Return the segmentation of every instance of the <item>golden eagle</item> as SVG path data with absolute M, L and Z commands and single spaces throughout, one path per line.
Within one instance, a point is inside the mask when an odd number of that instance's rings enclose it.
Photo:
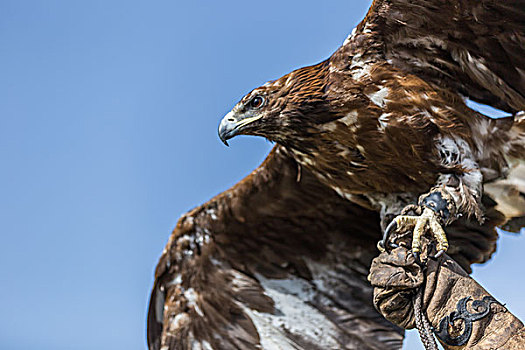
M 277 144 L 264 163 L 236 186 L 181 217 L 158 263 L 148 316 L 148 342 L 150 349 L 400 349 L 404 331 L 385 321 L 372 306 L 372 290 L 366 278 L 377 240 L 391 221 L 398 226 L 415 226 L 416 235 L 428 222 L 441 250 L 445 250 L 468 271 L 470 263 L 486 261 L 494 251 L 497 234 L 495 227 L 516 216 L 508 225 L 515 227 L 525 213 L 525 205 L 515 182 L 524 177 L 523 167 L 514 167 L 525 158 L 525 63 L 525 1 L 461 0 L 375 0 L 365 18 L 332 56 L 318 65 L 302 68 L 249 92 L 220 123 L 219 134 L 223 141 L 240 134 L 263 136 Z M 468 98 L 509 112 L 513 116 L 493 120 L 467 107 L 464 99 Z M 405 207 L 414 209 L 416 216 L 399 216 Z M 414 238 L 413 251 L 419 249 Z

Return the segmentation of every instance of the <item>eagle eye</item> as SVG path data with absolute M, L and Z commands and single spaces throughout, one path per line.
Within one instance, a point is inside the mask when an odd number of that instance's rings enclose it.
M 259 108 L 263 105 L 265 101 L 263 97 L 259 96 L 255 96 L 249 103 L 249 106 L 255 109 Z

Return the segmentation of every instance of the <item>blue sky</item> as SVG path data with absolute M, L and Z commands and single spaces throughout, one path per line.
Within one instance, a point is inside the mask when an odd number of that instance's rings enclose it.
M 259 164 L 272 146 L 260 138 L 241 137 L 232 141 L 229 150 L 217 139 L 217 125 L 222 116 L 249 90 L 294 69 L 324 59 L 339 46 L 368 8 L 369 1 L 271 1 L 259 2 L 231 1 L 125 1 L 121 0 L 59 1 L 1 0 L 0 5 L 0 156 L 2 162 L 0 211 L 0 349 L 145 349 L 145 315 L 155 264 L 179 215 L 233 185 Z M 524 281 L 518 266 L 525 244 L 523 238 L 505 235 L 492 262 L 476 269 L 475 276 L 515 313 L 525 319 L 525 305 L 520 294 Z M 407 348 L 417 349 L 413 334 Z

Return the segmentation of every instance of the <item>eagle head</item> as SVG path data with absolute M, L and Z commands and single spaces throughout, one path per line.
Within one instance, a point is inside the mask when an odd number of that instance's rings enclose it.
M 269 140 L 287 146 L 292 146 L 316 132 L 315 125 L 331 119 L 326 100 L 326 95 L 325 62 L 316 65 L 302 68 L 292 72 L 274 81 L 269 82 L 253 90 L 241 99 L 229 113 L 221 120 L 218 131 L 220 139 L 227 145 L 227 141 L 237 135 L 252 135 L 265 137 Z

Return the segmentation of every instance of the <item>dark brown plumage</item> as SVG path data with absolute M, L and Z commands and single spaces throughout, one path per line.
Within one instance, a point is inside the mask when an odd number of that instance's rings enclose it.
M 525 157 L 525 119 L 516 112 L 525 109 L 525 61 L 521 53 L 525 37 L 525 2 L 409 0 L 375 0 L 364 21 L 329 59 L 313 66 L 302 68 L 252 91 L 221 121 L 220 136 L 225 140 L 239 134 L 260 135 L 278 144 L 262 165 L 236 186 L 181 217 L 159 262 L 148 315 L 148 342 L 151 349 L 400 349 L 404 333 L 384 320 L 371 306 L 371 288 L 366 280 L 370 260 L 377 254 L 375 246 L 383 228 L 402 208 L 435 185 L 447 188 L 463 216 L 445 229 L 450 241 L 449 254 L 468 270 L 471 263 L 486 261 L 494 251 L 497 237 L 495 227 L 505 222 L 505 216 L 495 208 L 504 209 L 507 216 L 524 216 L 523 202 L 513 201 L 517 192 L 514 179 L 524 172 L 512 172 L 504 185 L 497 185 L 511 170 L 511 163 Z M 494 121 L 466 107 L 463 96 L 501 108 L 517 116 Z M 483 185 L 492 181 L 490 194 L 498 203 L 483 193 Z
M 204 342 L 214 349 L 254 349 L 272 339 L 284 348 L 294 347 L 313 349 L 324 348 L 313 330 L 325 331 L 326 343 L 339 347 L 373 349 L 397 349 L 402 341 L 401 331 L 384 320 L 374 309 L 370 301 L 371 288 L 365 278 L 371 258 L 376 254 L 375 244 L 380 231 L 376 213 L 349 203 L 321 184 L 308 172 L 301 173 L 301 181 L 297 181 L 297 165 L 283 148 L 276 148 L 259 168 L 233 188 L 183 216 L 180 220 L 157 267 L 155 288 L 152 295 L 148 320 L 148 338 L 151 348 L 190 349 L 208 347 L 199 345 Z M 300 324 L 307 319 L 319 319 L 322 315 L 326 324 Z M 301 302 L 304 314 L 286 317 Z M 273 337 L 261 330 L 267 328 L 275 327 Z M 280 329 L 269 322 L 273 318 L 284 327 Z
M 368 14 L 340 48 L 327 60 L 313 66 L 302 68 L 252 91 L 240 101 L 221 123 L 220 136 L 225 140 L 239 134 L 260 135 L 287 147 L 302 166 L 310 170 L 324 183 L 349 200 L 363 195 L 377 208 L 391 215 L 399 211 L 399 206 L 416 200 L 419 195 L 434 186 L 445 186 L 454 199 L 458 214 L 472 216 L 482 221 L 483 211 L 480 202 L 483 184 L 506 177 L 513 163 L 525 157 L 525 119 L 523 115 L 496 120 L 491 119 L 467 107 L 464 96 L 516 113 L 525 109 L 525 60 L 517 47 L 525 42 L 525 2 L 464 1 L 448 2 L 432 1 L 378 1 L 374 2 Z M 262 98 L 265 103 L 255 108 L 249 103 L 255 98 Z M 406 203 L 401 203 L 390 195 L 401 193 L 407 198 Z
M 155 284 L 151 297 L 148 319 L 148 342 L 151 349 L 242 349 L 273 348 L 267 344 L 272 339 L 283 349 L 326 349 L 327 345 L 343 349 L 400 349 L 404 333 L 383 319 L 372 306 L 372 289 L 366 279 L 371 259 L 377 254 L 376 243 L 381 235 L 378 213 L 347 201 L 322 184 L 307 170 L 303 169 L 299 176 L 297 163 L 283 147 L 277 146 L 262 165 L 237 185 L 183 216 L 179 221 L 157 266 Z M 470 263 L 485 261 L 494 249 L 497 234 L 494 227 L 502 222 L 502 215 L 491 208 L 484 226 L 462 220 L 447 229 L 453 247 L 452 256 L 468 270 Z

